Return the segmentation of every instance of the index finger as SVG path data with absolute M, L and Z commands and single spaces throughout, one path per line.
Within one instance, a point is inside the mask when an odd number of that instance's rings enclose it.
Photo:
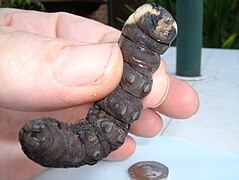
M 111 27 L 90 19 L 89 19 L 71 14 L 62 12 L 54 13 L 46 13 L 42 12 L 25 10 L 5 8 L 1 8 L 0 15 L 0 25 L 12 27 L 22 31 L 25 31 L 44 36 L 47 36 L 59 38 L 72 41 L 76 41 L 93 43 L 104 42 L 117 42 L 121 32 Z

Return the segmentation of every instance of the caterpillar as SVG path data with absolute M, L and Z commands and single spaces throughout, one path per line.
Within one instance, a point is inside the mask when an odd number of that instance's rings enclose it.
M 85 119 L 80 120 L 78 123 L 72 124 L 64 123 L 49 117 L 44 117 L 27 122 L 19 132 L 19 140 L 23 151 L 30 159 L 39 164 L 46 167 L 62 168 L 79 167 L 85 165 L 93 165 L 107 156 L 113 151 L 117 149 L 123 144 L 132 123 L 136 121 L 140 117 L 143 107 L 141 99 L 149 94 L 151 90 L 153 82 L 152 75 L 157 70 L 160 65 L 161 60 L 161 56 L 169 47 L 171 43 L 175 38 L 177 34 L 177 26 L 175 21 L 168 11 L 162 7 L 154 3 L 141 5 L 127 20 L 122 30 L 121 36 L 119 40 L 119 45 L 122 52 L 124 61 L 123 74 L 120 83 L 113 92 L 103 99 L 95 103 L 90 109 Z

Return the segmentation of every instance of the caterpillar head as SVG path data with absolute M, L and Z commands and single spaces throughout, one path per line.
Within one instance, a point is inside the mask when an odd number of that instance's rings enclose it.
M 170 45 L 169 44 L 176 38 L 177 34 L 177 26 L 176 22 L 172 16 L 167 10 L 160 6 L 154 3 L 149 3 L 141 6 L 130 16 L 126 23 L 126 24 L 130 24 L 134 23 L 146 34 L 153 39 L 164 44 Z

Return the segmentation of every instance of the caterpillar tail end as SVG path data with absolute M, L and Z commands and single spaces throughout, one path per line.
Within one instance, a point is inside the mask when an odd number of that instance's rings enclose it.
M 46 117 L 42 117 L 44 118 L 37 119 L 27 122 L 23 128 L 19 132 L 19 139 L 22 149 L 26 156 L 35 162 L 45 167 L 63 168 L 72 167 L 78 167 L 86 164 L 84 160 L 85 156 L 85 148 L 79 138 L 74 135 L 74 131 L 66 124 L 58 121 L 52 118 Z

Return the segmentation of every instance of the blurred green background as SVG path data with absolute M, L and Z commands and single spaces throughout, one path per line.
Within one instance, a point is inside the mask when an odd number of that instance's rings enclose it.
M 239 0 L 204 0 L 203 28 L 203 47 L 214 48 L 234 48 L 239 49 Z M 154 2 L 159 4 L 166 8 L 176 19 L 176 0 L 131 0 L 134 1 L 134 5 L 125 3 L 124 5 L 124 10 L 126 14 L 130 14 L 134 11 L 136 7 L 146 2 Z M 125 18 L 117 17 L 119 24 L 124 22 Z

